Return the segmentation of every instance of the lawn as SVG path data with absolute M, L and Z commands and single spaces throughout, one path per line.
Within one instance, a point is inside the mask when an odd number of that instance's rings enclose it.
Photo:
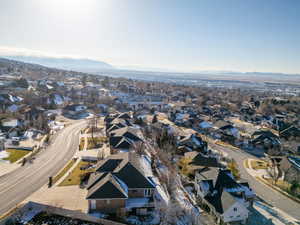
M 77 160 L 76 159 L 72 159 L 63 169 L 64 170 L 61 170 L 59 174 L 56 175 L 53 179 L 53 184 L 57 182 L 61 177 L 63 177 L 66 172 L 75 164 Z
M 84 167 L 88 165 L 92 165 L 90 164 L 92 163 L 84 161 L 80 161 L 78 164 L 69 174 L 59 185 L 60 186 L 61 186 L 80 185 L 81 181 L 81 177 L 86 174 L 92 172 L 94 172 L 94 169 L 91 169 L 81 170 L 81 167 Z
M 79 151 L 82 151 L 84 147 L 85 139 L 86 138 L 81 138 L 80 140 L 79 147 Z
M 87 149 L 92 149 L 101 147 L 103 143 L 105 143 L 107 141 L 107 137 L 97 137 L 91 138 L 93 137 L 89 137 L 87 138 L 88 142 Z
M 251 162 L 251 167 L 256 170 L 261 169 L 267 169 L 268 165 L 268 163 L 264 161 L 253 160 L 249 161 Z
M 238 150 L 240 149 L 228 143 L 227 143 L 219 140 L 215 142 L 215 144 L 225 147 L 227 147 L 233 150 Z
M 9 153 L 9 156 L 8 157 L 3 159 L 3 160 L 7 160 L 11 162 L 9 163 L 13 163 L 17 161 L 25 156 L 31 152 L 32 151 L 24 150 L 8 149 L 5 151 Z

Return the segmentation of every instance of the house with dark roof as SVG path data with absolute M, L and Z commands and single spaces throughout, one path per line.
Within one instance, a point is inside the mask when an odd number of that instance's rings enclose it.
M 300 140 L 300 129 L 294 126 L 291 126 L 279 132 L 279 134 L 280 138 L 284 138 L 286 140 L 292 140 L 290 139 Z
M 270 155 L 280 155 L 281 153 L 281 143 L 278 135 L 274 134 L 272 131 L 268 130 L 260 130 L 253 133 L 252 136 L 251 144 L 256 148 L 264 150 L 265 152 L 266 153 Z
M 104 213 L 109 213 L 113 214 L 118 213 L 125 214 L 128 212 L 132 212 L 138 214 L 146 214 L 154 208 L 153 196 L 156 186 L 151 177 L 147 177 L 143 165 L 144 161 L 135 153 L 130 153 L 129 152 L 112 155 L 99 162 L 96 167 L 96 172 L 90 176 L 87 187 L 88 191 L 87 197 L 89 204 L 89 211 L 96 211 Z
M 122 152 L 128 152 L 135 144 L 139 142 L 144 142 L 139 134 L 139 132 L 140 132 L 138 128 L 135 128 L 126 126 L 126 127 L 121 128 L 112 130 L 109 134 L 109 140 L 111 151 L 114 152 L 112 153 L 121 151 Z
M 71 117 L 76 117 L 81 115 L 85 113 L 86 113 L 87 107 L 87 106 L 79 104 L 70 104 L 72 105 L 67 105 L 67 106 L 63 108 L 62 112 L 64 113 L 62 114 L 73 116 Z
M 192 152 L 188 152 L 184 154 L 184 157 L 189 159 L 191 160 L 189 164 L 190 165 L 194 167 L 196 170 L 207 167 L 208 168 L 219 168 L 223 167 L 223 166 L 216 157 L 208 156 L 198 152 L 194 151 Z
M 200 135 L 193 134 L 189 134 L 191 135 L 183 136 L 179 137 L 179 139 L 177 142 L 178 149 L 182 151 L 180 152 L 189 152 L 194 151 L 203 152 L 203 153 L 207 152 L 207 142 L 202 139 Z
M 247 221 L 249 210 L 248 212 L 248 207 L 253 203 L 255 196 L 254 192 L 252 190 L 249 186 L 247 182 L 237 182 L 234 178 L 230 171 L 225 169 L 220 169 L 212 167 L 210 168 L 206 167 L 197 171 L 195 175 L 195 188 L 197 192 L 197 196 L 200 203 L 207 206 L 215 217 L 218 223 L 222 222 L 226 224 L 233 222 L 240 222 L 244 223 Z

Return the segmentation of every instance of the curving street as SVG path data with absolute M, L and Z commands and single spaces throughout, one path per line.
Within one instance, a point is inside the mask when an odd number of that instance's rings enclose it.
M 79 131 L 86 125 L 86 121 L 79 121 L 68 126 L 59 132 L 54 139 L 49 147 L 37 154 L 36 158 L 32 164 L 28 163 L 22 167 L 21 166 L 12 172 L 0 177 L 0 216 L 14 207 L 38 189 L 48 182 L 49 176 L 52 176 L 58 173 L 61 168 L 73 157 L 78 148 L 79 140 Z
M 210 144 L 210 147 L 219 151 L 227 153 L 229 157 L 234 158 L 238 165 L 241 177 L 247 180 L 250 186 L 255 192 L 257 196 L 258 196 L 273 206 L 294 217 L 295 219 L 300 220 L 300 204 L 294 201 L 274 190 L 265 185 L 258 181 L 252 176 L 248 173 L 243 163 L 248 158 L 258 159 L 258 158 L 248 153 L 241 150 L 234 150 L 214 144 Z

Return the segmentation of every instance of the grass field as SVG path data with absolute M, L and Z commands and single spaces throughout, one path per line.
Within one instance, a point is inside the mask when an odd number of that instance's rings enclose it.
M 70 173 L 59 185 L 60 186 L 66 186 L 75 185 L 79 185 L 81 181 L 81 176 L 82 176 L 88 173 L 93 172 L 94 172 L 94 169 L 81 170 L 80 168 L 88 165 L 92 163 L 90 163 L 85 161 L 80 161 L 78 164 Z
M 261 169 L 267 169 L 268 165 L 268 163 L 264 161 L 252 160 L 249 162 L 251 163 L 251 167 L 256 170 Z
M 84 147 L 85 139 L 86 138 L 81 138 L 80 140 L 79 147 L 79 151 L 82 151 Z
M 227 143 L 219 140 L 215 142 L 215 144 L 225 147 L 231 148 L 233 150 L 238 150 L 240 149 L 228 143 Z
M 66 172 L 75 164 L 77 160 L 76 159 L 72 159 L 64 168 L 64 169 L 60 171 L 60 173 L 56 175 L 53 179 L 53 184 L 54 184 L 62 177 L 63 177 Z
M 7 160 L 11 163 L 13 163 L 17 161 L 25 156 L 31 152 L 31 151 L 24 150 L 8 149 L 7 148 L 6 152 L 9 152 L 9 156 L 8 157 L 3 159 L 3 160 Z

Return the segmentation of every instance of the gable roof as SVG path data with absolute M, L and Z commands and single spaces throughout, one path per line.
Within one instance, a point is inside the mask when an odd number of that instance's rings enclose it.
M 209 157 L 205 156 L 201 153 L 197 153 L 199 154 L 194 155 L 194 157 L 192 157 L 192 162 L 188 163 L 196 166 L 209 167 L 221 167 L 220 163 L 218 162 L 217 158 L 213 157 Z M 193 154 L 184 154 L 188 156 Z
M 122 198 L 127 198 L 128 196 L 128 191 L 126 187 L 114 176 L 108 172 L 101 180 L 88 190 L 87 199 L 103 199 Z
M 221 192 L 206 196 L 205 198 L 215 209 L 219 214 L 222 214 L 226 212 L 230 207 L 236 203 L 236 200 L 229 192 L 225 191 L 221 191 Z
M 226 170 L 220 169 L 219 172 L 216 182 L 215 188 L 220 191 L 221 190 L 223 190 L 225 188 L 230 189 L 234 188 L 238 188 L 240 185 L 236 182 L 231 173 L 230 170 Z
M 136 153 L 127 152 L 112 155 L 101 161 L 97 164 L 96 169 L 97 173 L 110 173 L 117 177 L 121 180 L 130 188 L 155 188 L 155 186 L 144 174 L 141 165 L 141 161 L 139 157 Z M 97 175 L 100 177 L 102 175 Z
M 138 134 L 138 129 L 137 129 L 130 127 L 127 126 L 127 127 L 120 128 L 112 131 L 111 133 L 110 131 L 111 136 L 121 136 L 131 139 L 133 141 L 141 141 L 141 140 L 138 135 L 137 132 Z

